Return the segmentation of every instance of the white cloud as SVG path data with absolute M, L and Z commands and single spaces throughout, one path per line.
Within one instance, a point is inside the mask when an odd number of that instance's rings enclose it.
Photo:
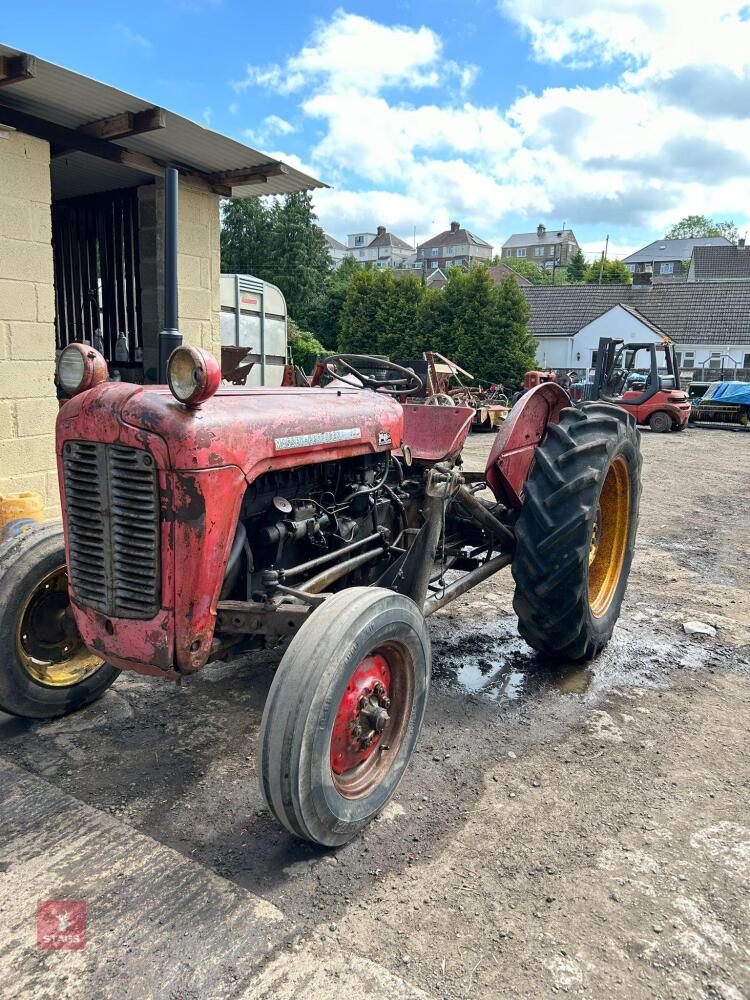
M 382 223 L 407 239 L 416 225 L 419 239 L 456 218 L 483 236 L 506 232 L 504 220 L 524 214 L 531 229 L 541 220 L 553 225 L 591 225 L 611 234 L 618 253 L 635 245 L 644 227 L 656 231 L 688 212 L 715 214 L 743 211 L 750 201 L 750 150 L 746 108 L 750 108 L 750 22 L 746 0 L 716 0 L 693 10 L 693 0 L 664 0 L 657 5 L 639 0 L 569 0 L 554 7 L 546 0 L 498 0 L 499 10 L 522 29 L 536 59 L 568 66 L 594 65 L 608 67 L 608 83 L 596 86 L 559 86 L 523 95 L 507 107 L 480 106 L 461 91 L 473 83 L 477 68 L 451 61 L 439 36 L 428 27 L 389 25 L 341 11 L 315 29 L 307 43 L 281 65 L 249 67 L 247 78 L 234 86 L 240 92 L 253 84 L 288 95 L 298 92 L 300 113 L 315 128 L 306 170 L 338 186 L 315 196 L 323 224 L 336 235 Z M 272 114 L 246 135 L 262 145 L 295 129 L 290 123 Z
M 246 79 L 235 82 L 234 87 L 240 93 L 253 84 L 268 87 L 286 95 L 309 85 L 320 85 L 326 92 L 374 94 L 388 87 L 404 86 L 413 88 L 437 86 L 448 78 L 455 78 L 461 86 L 470 86 L 475 76 L 476 68 L 472 66 L 458 66 L 455 62 L 442 60 L 442 42 L 437 34 L 425 26 L 415 29 L 400 25 L 388 26 L 367 18 L 338 10 L 328 23 L 320 23 L 306 45 L 282 65 L 274 64 L 264 67 L 248 65 Z
M 139 34 L 123 23 L 117 23 L 115 26 L 116 31 L 123 39 L 129 43 L 145 49 L 152 49 L 152 42 L 141 34 Z
M 272 114 L 264 118 L 256 129 L 246 128 L 243 133 L 245 138 L 259 147 L 265 147 L 274 139 L 279 136 L 287 136 L 297 131 L 294 125 L 278 115 Z

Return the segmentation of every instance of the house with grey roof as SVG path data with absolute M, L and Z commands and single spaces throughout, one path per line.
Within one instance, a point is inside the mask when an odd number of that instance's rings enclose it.
M 346 253 L 367 268 L 401 268 L 407 266 L 407 261 L 415 255 L 414 247 L 387 230 L 385 226 L 379 225 L 376 233 L 365 232 L 349 234 L 347 239 Z
M 550 230 L 540 223 L 535 232 L 513 234 L 502 244 L 502 258 L 530 259 L 544 269 L 550 269 L 559 266 L 566 266 L 573 254 L 581 249 L 572 229 Z
M 742 281 L 750 281 L 750 248 L 746 247 L 744 240 L 740 240 L 738 245 L 704 246 L 694 246 L 687 276 L 687 282 Z
M 685 279 L 687 275 L 686 262 L 690 260 L 695 247 L 731 246 L 730 241 L 723 236 L 679 239 L 663 239 L 655 241 L 624 258 L 623 262 L 632 273 L 652 272 L 655 280 Z
M 450 266 L 458 266 L 469 268 L 479 263 L 489 262 L 492 257 L 493 246 L 462 227 L 458 221 L 450 222 L 451 227 L 417 246 L 417 261 L 425 277 L 432 271 L 439 269 L 445 273 Z
M 323 234 L 326 242 L 330 259 L 334 269 L 338 268 L 347 255 L 347 247 L 342 243 L 326 233 Z
M 713 369 L 750 370 L 750 281 L 722 281 L 697 283 L 662 283 L 642 285 L 614 285 L 526 286 L 521 289 L 531 309 L 529 331 L 538 340 L 537 359 L 540 367 L 586 371 L 593 366 L 600 337 L 611 337 L 631 341 L 647 342 L 667 336 L 676 344 L 680 367 L 685 371 L 703 370 L 707 374 Z

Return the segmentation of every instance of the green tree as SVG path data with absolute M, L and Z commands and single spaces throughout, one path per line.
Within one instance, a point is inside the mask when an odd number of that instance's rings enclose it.
M 498 380 L 510 385 L 520 384 L 524 372 L 534 365 L 535 343 L 528 333 L 527 325 L 529 313 L 526 301 L 515 278 L 509 276 L 499 285 L 494 285 L 485 268 L 478 267 L 467 273 L 451 270 L 443 293 L 445 313 L 442 326 L 437 332 L 441 346 L 436 348 L 469 370 L 477 381 L 484 384 Z
M 539 285 L 546 284 L 551 282 L 551 275 L 542 270 L 539 265 L 530 260 L 522 258 L 505 258 L 501 261 L 503 263 L 535 285 Z
M 310 324 L 318 339 L 324 344 L 327 349 L 333 350 L 337 349 L 338 343 L 340 318 L 348 287 L 351 280 L 361 269 L 357 261 L 351 257 L 345 257 L 338 269 L 331 272 L 327 277 L 321 298 L 315 315 Z
M 293 319 L 288 319 L 287 328 L 288 342 L 293 363 L 298 365 L 309 374 L 316 361 L 328 353 L 324 347 L 311 332 L 300 329 Z
M 375 285 L 378 274 L 372 269 L 361 269 L 348 284 L 339 319 L 338 349 L 341 353 L 364 354 L 376 354 L 376 331 L 377 293 Z
M 497 356 L 491 377 L 507 386 L 521 386 L 524 373 L 535 367 L 537 342 L 528 331 L 528 321 L 530 317 L 530 308 L 516 280 L 509 276 L 502 282 L 497 290 L 498 303 Z
M 672 239 L 699 238 L 717 236 L 723 236 L 733 242 L 738 241 L 738 228 L 732 220 L 720 221 L 715 221 L 705 215 L 690 215 L 669 227 L 665 234 L 665 238 Z
M 331 269 L 330 257 L 322 229 L 317 224 L 310 194 L 302 192 L 288 195 L 281 199 L 275 200 L 271 208 L 270 258 L 276 284 L 280 287 L 286 298 L 288 312 L 302 328 L 307 328 L 314 319 L 324 293 L 325 281 Z
M 230 199 L 222 205 L 221 264 L 223 273 L 247 273 L 279 286 L 286 298 L 289 315 L 305 328 L 311 326 L 322 301 L 327 277 L 331 269 L 330 258 L 322 229 L 317 225 L 310 194 L 297 193 L 274 199 Z
M 602 272 L 602 284 L 632 284 L 632 275 L 625 264 L 618 260 L 605 260 Z M 586 283 L 593 284 L 598 284 L 601 265 L 601 260 L 593 262 L 587 269 L 585 279 Z
M 587 267 L 585 258 L 581 250 L 577 249 L 572 255 L 567 266 L 567 280 L 571 283 L 579 283 L 585 281 Z
M 273 281 L 270 256 L 271 234 L 271 216 L 266 200 L 253 197 L 228 199 L 222 202 L 221 211 L 221 232 L 220 236 L 221 268 L 223 273 L 250 273 L 264 280 Z

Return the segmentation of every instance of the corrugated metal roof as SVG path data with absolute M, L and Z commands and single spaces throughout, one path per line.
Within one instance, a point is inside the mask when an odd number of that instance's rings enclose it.
M 73 129 L 126 111 L 139 112 L 153 107 L 155 102 L 144 100 L 44 60 L 35 57 L 34 77 L 0 89 L 0 121 L 3 106 Z M 165 109 L 166 124 L 164 128 L 112 141 L 123 148 L 148 155 L 159 161 L 172 162 L 206 173 L 240 169 L 279 162 L 272 157 Z M 267 178 L 267 182 L 233 186 L 233 194 L 239 197 L 293 193 L 328 186 L 286 164 L 287 172 Z M 24 54 L 19 50 L 0 44 L 0 56 L 12 56 Z M 77 152 L 65 157 L 77 168 L 86 169 Z M 85 156 L 101 170 L 106 161 Z M 110 165 L 118 172 L 129 168 Z

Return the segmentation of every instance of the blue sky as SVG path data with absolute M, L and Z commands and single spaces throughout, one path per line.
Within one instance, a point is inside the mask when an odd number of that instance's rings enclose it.
M 418 4 L 399 0 L 370 3 L 284 2 L 275 4 L 218 0 L 159 0 L 88 4 L 38 1 L 31 5 L 2 5 L 0 40 L 136 94 L 295 163 L 334 186 L 314 197 L 323 226 L 336 237 L 384 224 L 404 238 L 424 238 L 456 219 L 498 247 L 511 232 L 569 224 L 587 250 L 596 252 L 608 234 L 616 255 L 662 236 L 666 225 L 690 212 L 733 218 L 744 230 L 750 208 L 749 109 L 750 105 L 750 6 L 739 0 L 662 0 L 658 5 L 642 0 L 432 0 Z

